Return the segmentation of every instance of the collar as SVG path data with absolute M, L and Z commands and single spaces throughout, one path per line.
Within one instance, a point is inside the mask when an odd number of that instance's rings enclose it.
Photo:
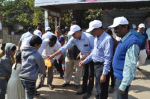
M 105 31 L 102 31 L 104 32 L 100 35 L 102 36 L 97 37 L 98 40 L 102 39 L 105 35 Z
M 123 42 L 128 38 L 131 33 L 132 32 L 128 32 L 123 38 L 121 38 L 122 43 Z
M 81 32 L 81 39 L 84 39 L 85 37 L 85 36 L 84 32 Z

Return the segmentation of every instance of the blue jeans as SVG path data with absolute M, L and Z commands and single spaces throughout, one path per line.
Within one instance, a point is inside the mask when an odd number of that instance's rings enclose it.
M 35 86 L 36 88 L 35 84 L 36 86 L 36 82 L 33 82 L 22 80 L 21 81 L 25 89 L 26 95 L 26 99 L 33 99 L 35 91 L 36 91 Z
M 121 94 L 118 90 L 122 80 L 120 80 L 116 78 L 116 82 L 115 83 L 117 95 L 117 99 L 128 99 L 128 93 L 130 85 L 126 87 L 126 88 L 124 92 L 125 92 L 125 94 Z

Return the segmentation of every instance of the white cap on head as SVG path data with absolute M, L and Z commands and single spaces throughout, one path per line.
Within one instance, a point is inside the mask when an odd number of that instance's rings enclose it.
M 65 25 L 65 29 L 68 29 L 67 25 L 66 27 Z
M 135 29 L 136 29 L 136 25 L 134 24 L 132 24 L 132 28 Z
M 141 28 L 145 28 L 145 26 L 142 22 L 141 25 L 140 23 L 138 27 Z
M 33 34 L 39 36 L 41 39 L 42 35 L 42 32 L 39 30 L 35 30 Z
M 70 27 L 70 31 L 69 31 L 68 35 L 72 35 L 77 31 L 81 30 L 80 26 L 76 25 L 74 25 Z
M 102 22 L 98 20 L 93 20 L 95 21 L 91 21 L 89 24 L 89 28 L 85 31 L 87 32 L 91 32 L 93 29 L 97 28 L 102 27 Z
M 46 31 L 51 30 L 51 28 L 50 27 L 46 27 L 45 30 Z
M 60 28 L 60 26 L 57 26 L 57 28 Z
M 120 25 L 125 25 L 129 24 L 128 20 L 124 17 L 123 16 L 121 17 L 116 17 L 113 22 L 113 25 L 109 26 L 109 28 L 113 28 Z

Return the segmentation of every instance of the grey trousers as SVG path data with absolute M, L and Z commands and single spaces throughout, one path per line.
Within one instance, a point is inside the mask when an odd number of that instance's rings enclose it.
M 0 79 L 0 99 L 5 99 L 5 97 L 7 86 L 7 80 L 5 79 Z
M 118 90 L 122 80 L 120 80 L 116 78 L 116 82 L 115 83 L 117 95 L 117 99 L 128 99 L 128 93 L 130 85 L 126 87 L 125 92 L 125 94 L 121 94 Z
M 52 85 L 53 77 L 53 66 L 55 65 L 51 64 L 53 65 L 49 68 L 48 69 L 48 76 L 47 81 L 47 85 Z

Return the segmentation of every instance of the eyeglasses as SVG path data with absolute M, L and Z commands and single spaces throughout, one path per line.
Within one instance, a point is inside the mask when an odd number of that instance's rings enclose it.
M 96 28 L 92 30 L 91 33 L 95 31 L 96 30 L 98 29 Z

